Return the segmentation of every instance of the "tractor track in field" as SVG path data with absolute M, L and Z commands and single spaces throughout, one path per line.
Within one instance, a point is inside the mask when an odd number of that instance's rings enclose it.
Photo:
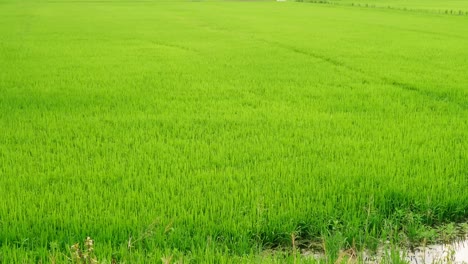
M 414 92 L 431 99 L 435 101 L 455 104 L 464 110 L 468 109 L 468 102 L 462 102 L 456 101 L 451 98 L 447 94 L 439 93 L 423 90 L 412 84 L 400 81 L 384 76 L 374 76 L 374 77 L 367 72 L 359 68 L 348 65 L 334 58 L 325 55 L 303 50 L 299 48 L 281 43 L 267 40 L 263 39 L 255 39 L 258 41 L 297 53 L 306 56 L 323 61 L 337 67 L 343 68 L 352 72 L 360 74 L 364 78 L 372 80 L 376 80 L 384 84 L 404 90 L 410 92 Z
M 200 55 L 199 54 L 201 53 L 197 50 L 195 50 L 184 46 L 168 43 L 156 41 L 152 40 L 151 43 L 157 46 L 163 47 L 165 48 L 176 49 L 181 51 L 188 52 L 192 53 Z

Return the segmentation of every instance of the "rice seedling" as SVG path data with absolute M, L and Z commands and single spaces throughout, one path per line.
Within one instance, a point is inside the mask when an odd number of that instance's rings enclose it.
M 468 220 L 468 148 L 467 93 L 468 21 L 466 16 L 450 16 L 428 12 L 406 12 L 389 8 L 368 8 L 324 2 L 319 5 L 295 2 L 171 1 L 56 1 L 4 0 L 0 2 L 0 263 L 53 263 L 93 261 L 113 263 L 313 263 L 358 261 L 360 252 L 377 250 L 389 241 L 389 262 L 403 261 L 397 250 L 419 244 L 451 240 L 467 232 L 460 224 Z M 70 248 L 88 236 L 93 238 L 92 251 L 86 243 Z M 465 10 L 465 6 L 448 4 L 443 9 Z

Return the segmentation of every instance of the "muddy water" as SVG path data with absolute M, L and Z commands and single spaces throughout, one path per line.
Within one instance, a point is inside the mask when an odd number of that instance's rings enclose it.
M 413 251 L 400 251 L 400 256 L 410 263 L 413 264 L 422 264 L 429 263 L 440 264 L 444 263 L 457 264 L 468 264 L 468 239 L 448 244 L 438 244 L 415 248 Z M 380 263 L 384 255 L 385 257 L 385 250 L 381 250 L 377 256 L 368 256 L 364 258 L 368 260 L 364 263 Z
M 466 241 L 456 242 L 451 244 L 443 245 L 433 245 L 425 247 L 416 248 L 415 252 L 406 252 L 406 259 L 412 263 L 416 264 L 427 263 L 453 263 L 460 264 L 464 263 L 468 264 L 468 240 L 464 240 Z
M 428 263 L 433 264 L 443 264 L 447 263 L 452 264 L 468 264 L 468 237 L 467 239 L 448 244 L 438 244 L 415 248 L 414 251 L 400 251 L 399 253 L 402 259 L 404 259 L 412 264 L 424 264 Z M 384 259 L 388 259 L 389 252 L 383 248 L 376 254 L 364 254 L 360 256 L 361 261 L 357 261 L 360 263 L 373 264 L 381 263 Z M 326 258 L 323 254 L 308 251 L 303 253 L 303 256 L 313 258 L 318 260 Z

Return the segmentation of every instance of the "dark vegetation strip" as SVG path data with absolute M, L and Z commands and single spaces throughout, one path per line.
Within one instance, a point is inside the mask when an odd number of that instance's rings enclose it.
M 398 7 L 389 5 L 385 6 L 377 6 L 373 4 L 362 3 L 342 3 L 333 1 L 321 0 L 294 0 L 297 2 L 301 2 L 317 4 L 322 4 L 335 5 L 353 7 L 364 8 L 387 9 L 402 11 L 408 12 L 436 14 L 447 15 L 464 16 L 468 16 L 468 10 L 464 10 L 442 9 L 433 9 L 435 10 L 427 9 L 419 9 L 403 7 Z

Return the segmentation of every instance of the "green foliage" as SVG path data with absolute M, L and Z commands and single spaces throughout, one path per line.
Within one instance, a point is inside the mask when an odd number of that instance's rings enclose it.
M 442 1 L 438 0 L 413 0 L 409 1 L 403 0 L 327 0 L 326 2 L 330 4 L 349 6 L 361 8 L 371 8 L 390 9 L 398 11 L 421 12 L 426 13 L 464 16 L 468 15 L 468 4 L 466 1 L 454 0 L 446 0 Z M 316 3 L 321 1 L 313 0 L 308 2 Z
M 330 262 L 355 256 L 352 250 L 375 249 L 385 240 L 396 246 L 449 240 L 466 230 L 449 224 L 468 220 L 468 112 L 466 62 L 468 55 L 468 21 L 463 17 L 378 9 L 355 8 L 325 4 L 246 2 L 46 1 L 0 1 L 0 263 L 70 261 L 70 247 L 90 235 L 95 241 L 94 251 L 99 262 L 152 263 L 159 261 L 206 263 L 255 262 L 294 263 L 300 251 L 323 250 Z

